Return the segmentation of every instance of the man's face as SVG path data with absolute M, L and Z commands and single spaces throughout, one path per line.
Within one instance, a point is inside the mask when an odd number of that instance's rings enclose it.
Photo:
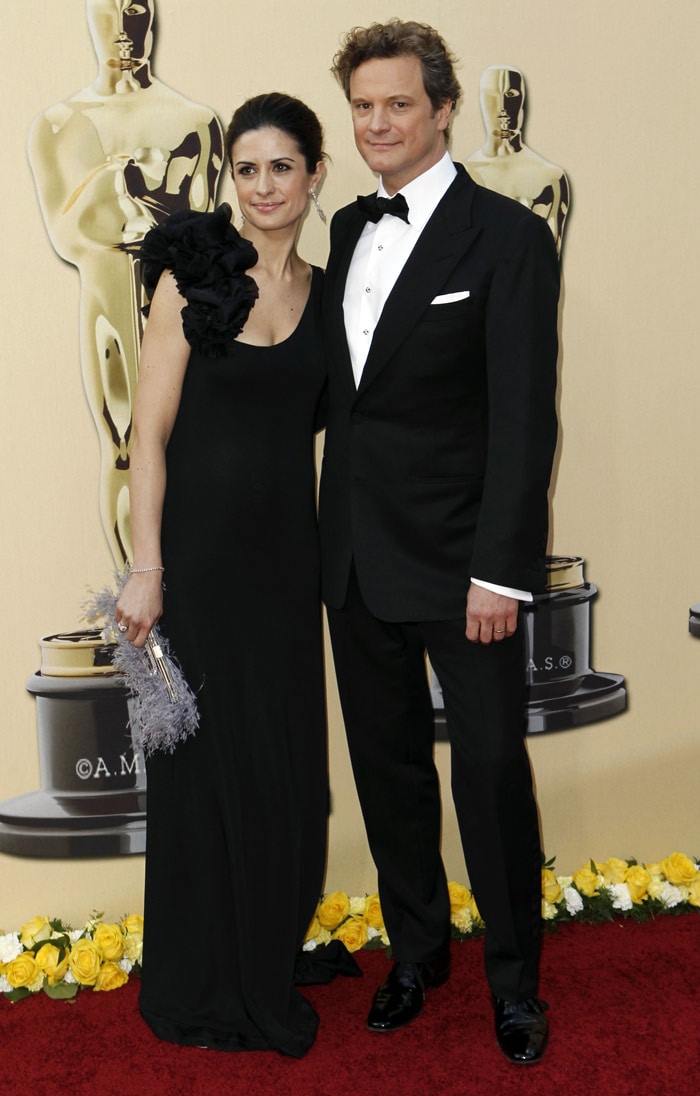
M 391 58 L 372 59 L 360 65 L 353 73 L 350 80 L 350 98 L 356 147 L 369 167 L 380 174 L 388 193 L 392 194 L 426 171 L 442 158 L 446 147 L 444 134 L 451 111 L 451 103 L 448 99 L 438 110 L 434 110 L 424 87 L 420 61 L 415 55 Z

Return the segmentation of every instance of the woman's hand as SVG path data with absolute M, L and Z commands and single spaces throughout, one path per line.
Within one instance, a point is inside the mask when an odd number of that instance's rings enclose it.
M 162 571 L 131 574 L 116 603 L 115 616 L 119 629 L 134 646 L 143 648 L 150 630 L 161 617 L 163 608 L 162 589 Z

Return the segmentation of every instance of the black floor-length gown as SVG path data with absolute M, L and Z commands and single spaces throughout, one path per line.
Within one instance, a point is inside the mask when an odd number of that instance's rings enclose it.
M 328 788 L 313 447 L 314 421 L 325 377 L 317 334 L 322 272 L 314 268 L 309 300 L 295 331 L 282 343 L 266 348 L 229 340 L 212 358 L 207 313 L 197 308 L 198 273 L 215 237 L 214 266 L 242 242 L 228 222 L 229 209 L 221 207 L 213 214 L 184 214 L 153 231 L 169 248 L 159 267 L 170 266 L 189 303 L 184 328 L 193 347 L 186 372 L 179 411 L 167 451 L 167 484 L 162 526 L 165 591 L 162 627 L 198 700 L 201 722 L 197 733 L 170 753 L 160 752 L 149 758 L 144 960 L 140 1004 L 142 1014 L 157 1036 L 178 1043 L 228 1049 L 274 1049 L 300 1057 L 313 1042 L 318 1021 L 314 1010 L 293 984 L 295 959 L 321 893 L 325 860 Z

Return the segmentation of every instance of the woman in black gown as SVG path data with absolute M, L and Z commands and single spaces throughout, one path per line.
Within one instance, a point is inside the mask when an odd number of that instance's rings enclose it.
M 234 114 L 225 143 L 245 227 L 237 234 L 227 205 L 210 214 L 179 212 L 148 235 L 143 251 L 146 284 L 157 282 L 143 340 L 135 409 L 131 485 L 134 562 L 115 614 L 128 639 L 140 646 L 158 618 L 198 700 L 200 730 L 171 753 L 155 753 L 148 759 L 148 832 L 141 1012 L 157 1036 L 177 1043 L 233 1050 L 271 1048 L 300 1057 L 314 1041 L 318 1018 L 294 984 L 295 961 L 321 892 L 325 858 L 328 792 L 313 451 L 314 428 L 324 380 L 318 321 L 322 273 L 299 258 L 295 246 L 302 217 L 323 173 L 322 128 L 312 111 L 291 97 L 275 93 L 249 100 Z

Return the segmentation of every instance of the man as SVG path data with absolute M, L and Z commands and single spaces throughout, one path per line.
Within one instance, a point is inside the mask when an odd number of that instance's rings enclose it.
M 395 21 L 349 32 L 332 68 L 350 100 L 357 148 L 379 177 L 379 209 L 371 196 L 341 210 L 333 220 L 325 308 L 330 377 L 320 508 L 324 588 L 349 747 L 395 964 L 374 998 L 367 1024 L 372 1031 L 391 1031 L 411 1021 L 422 1009 L 426 989 L 441 985 L 450 974 L 450 909 L 440 846 L 440 797 L 433 757 L 434 724 L 424 660 L 426 650 L 442 685 L 451 747 L 453 793 L 472 889 L 488 928 L 485 956 L 499 1046 L 514 1063 L 538 1061 L 546 1044 L 547 1024 L 537 992 L 541 923 L 539 828 L 523 729 L 524 679 L 523 629 L 518 627 L 518 603 L 544 587 L 548 484 L 556 434 L 554 411 L 558 266 L 552 235 L 543 220 L 511 200 L 477 187 L 445 151 L 448 121 L 460 92 L 449 51 L 436 31 L 419 23 Z M 390 197 L 409 209 L 381 209 Z

